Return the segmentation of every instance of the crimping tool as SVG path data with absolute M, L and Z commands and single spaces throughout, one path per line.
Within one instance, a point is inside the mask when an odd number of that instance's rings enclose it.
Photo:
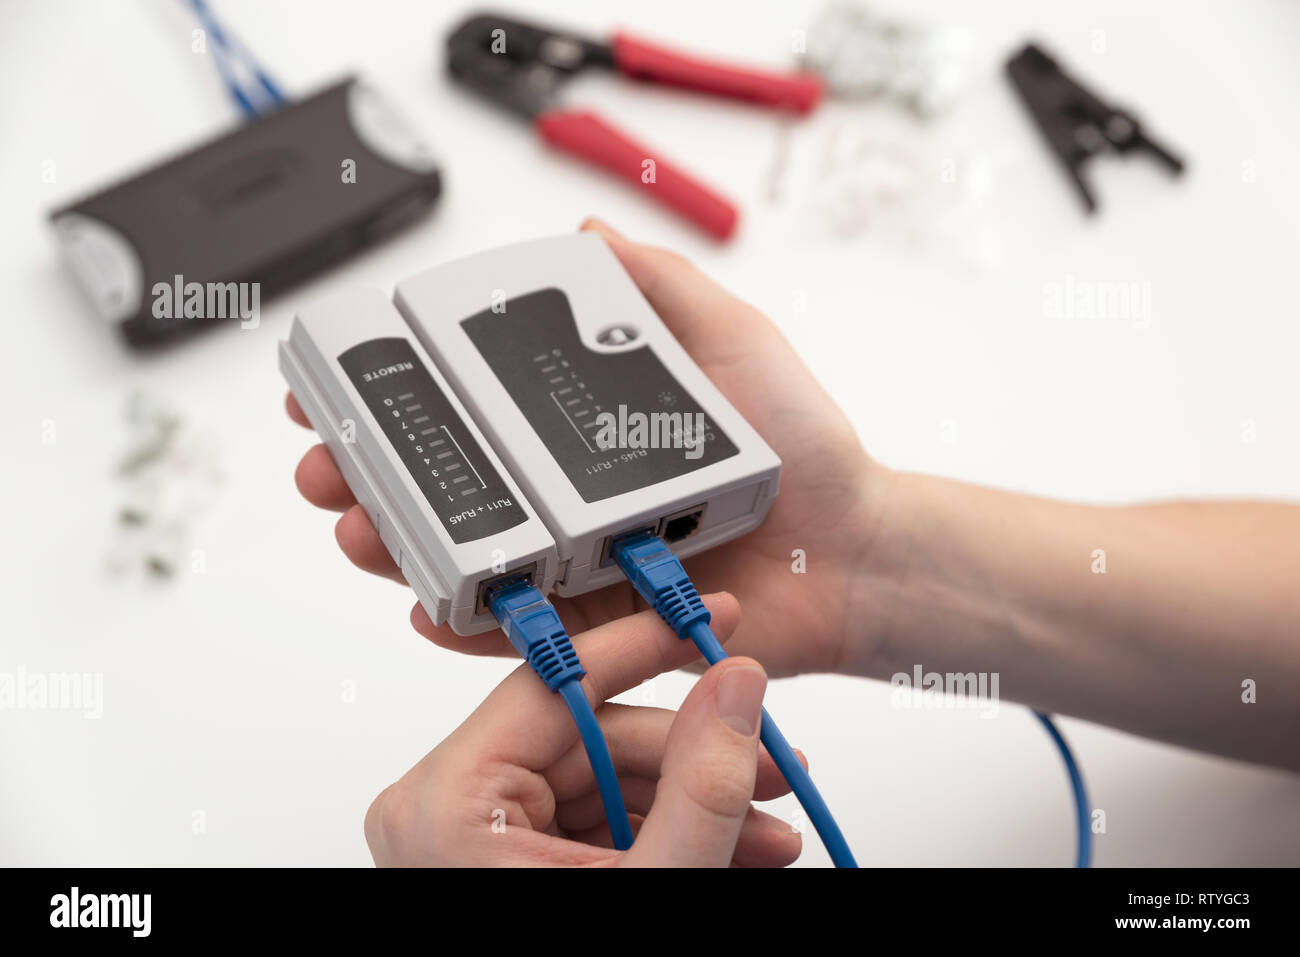
M 590 66 L 616 70 L 630 77 L 803 113 L 810 111 L 822 97 L 822 82 L 810 73 L 777 73 L 737 67 L 686 56 L 623 33 L 615 33 L 606 44 L 571 33 L 487 13 L 469 18 L 447 38 L 448 69 L 455 80 L 528 119 L 548 143 L 648 189 L 651 196 L 721 240 L 733 233 L 738 213 L 729 201 L 588 110 L 562 106 L 558 93 L 565 79 Z M 653 176 L 649 174 L 647 160 L 653 160 Z

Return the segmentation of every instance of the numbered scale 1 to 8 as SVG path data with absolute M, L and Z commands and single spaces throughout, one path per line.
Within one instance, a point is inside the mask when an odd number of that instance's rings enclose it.
M 487 489 L 487 485 L 464 453 L 452 432 L 445 425 L 433 422 L 413 392 L 408 392 L 392 397 L 385 397 L 382 401 L 391 414 L 390 423 L 407 443 L 449 502 L 455 502 L 462 498 L 471 498 Z

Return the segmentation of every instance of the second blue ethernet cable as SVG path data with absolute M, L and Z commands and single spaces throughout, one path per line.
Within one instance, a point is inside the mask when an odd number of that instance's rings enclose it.
M 710 665 L 728 657 L 709 626 L 710 616 L 679 560 L 661 539 L 645 530 L 614 542 L 612 551 L 620 568 L 639 593 L 660 615 L 680 638 L 692 640 Z M 816 829 L 836 867 L 856 867 L 856 861 L 824 800 L 782 733 L 764 707 L 762 712 L 760 739 Z

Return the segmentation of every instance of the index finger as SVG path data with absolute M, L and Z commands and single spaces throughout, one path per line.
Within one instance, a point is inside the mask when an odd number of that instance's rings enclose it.
M 303 410 L 291 391 L 286 393 L 285 402 L 286 411 L 291 419 L 298 424 L 309 429 L 312 428 L 311 424 Z

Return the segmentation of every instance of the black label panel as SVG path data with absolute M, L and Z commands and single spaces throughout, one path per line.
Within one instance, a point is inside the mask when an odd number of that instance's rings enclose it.
M 594 502 L 653 485 L 738 454 L 737 448 L 666 368 L 648 344 L 609 353 L 590 350 L 583 344 L 566 295 L 553 287 L 506 301 L 504 312 L 485 311 L 461 321 L 464 330 L 585 502 Z M 601 414 L 611 415 L 621 428 L 609 430 L 610 419 Z
M 501 479 L 480 446 L 405 338 L 394 337 L 369 340 L 342 352 L 338 361 L 365 401 L 372 414 L 454 542 L 460 544 L 487 537 L 525 522 L 528 516 Z

